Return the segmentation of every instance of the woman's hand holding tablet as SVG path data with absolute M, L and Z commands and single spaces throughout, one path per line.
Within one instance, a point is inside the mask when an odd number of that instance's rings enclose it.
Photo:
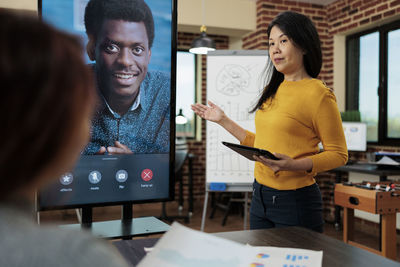
M 250 160 L 255 161 L 255 160 L 253 156 L 261 156 L 274 160 L 280 160 L 270 152 L 266 150 L 261 149 L 242 145 L 226 142 L 222 142 L 222 144 L 226 146 Z

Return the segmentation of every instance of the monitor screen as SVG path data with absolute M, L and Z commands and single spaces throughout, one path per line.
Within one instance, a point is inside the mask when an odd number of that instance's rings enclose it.
M 343 122 L 343 128 L 347 145 L 348 152 L 349 151 L 366 151 L 367 149 L 367 130 L 366 123 L 356 122 Z
M 39 11 L 44 21 L 60 29 L 79 36 L 85 49 L 82 53 L 93 72 L 98 94 L 98 104 L 92 118 L 91 137 L 73 171 L 64 174 L 55 182 L 39 190 L 37 195 L 38 203 L 38 210 L 42 210 L 140 203 L 168 200 L 173 198 L 173 188 L 175 121 L 175 92 L 176 36 L 176 0 L 40 0 Z

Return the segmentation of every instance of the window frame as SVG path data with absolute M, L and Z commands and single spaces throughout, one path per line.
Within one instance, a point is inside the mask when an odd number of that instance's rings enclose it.
M 179 51 L 180 52 L 186 52 L 193 55 L 194 57 L 194 103 L 197 103 L 198 99 L 198 58 L 196 55 L 189 52 L 189 49 L 184 49 L 178 48 L 177 51 L 177 55 Z M 190 135 L 185 135 L 185 138 L 188 140 L 196 140 L 197 138 L 197 126 L 198 128 L 197 116 L 194 114 L 193 118 L 194 122 L 193 126 L 193 130 L 192 130 Z M 178 69 L 176 72 L 176 77 L 178 74 Z M 177 93 L 176 91 L 176 95 L 177 97 Z M 175 116 L 178 115 L 177 113 Z M 178 133 L 177 130 L 176 133 Z
M 359 109 L 358 103 L 359 99 L 359 80 L 353 78 L 359 76 L 359 38 L 374 32 L 379 32 L 379 75 L 378 80 L 379 84 L 377 89 L 378 99 L 378 139 L 376 142 L 368 141 L 368 145 L 400 146 L 400 138 L 392 138 L 388 137 L 388 126 L 387 122 L 388 118 L 388 103 L 387 99 L 388 95 L 388 85 L 387 81 L 388 69 L 388 33 L 391 31 L 400 29 L 400 21 L 396 21 L 376 27 L 354 34 L 346 36 L 346 93 L 345 91 L 346 98 L 346 102 L 345 106 L 346 110 L 350 110 Z M 354 40 L 358 40 L 358 48 L 356 52 L 358 52 L 358 62 L 354 63 L 350 58 L 349 52 L 350 46 L 350 42 Z M 350 89 L 354 83 L 353 82 L 357 80 L 355 84 L 357 85 L 357 91 Z M 356 70 L 352 77 L 349 72 L 354 69 Z M 353 54 L 353 60 L 355 57 Z

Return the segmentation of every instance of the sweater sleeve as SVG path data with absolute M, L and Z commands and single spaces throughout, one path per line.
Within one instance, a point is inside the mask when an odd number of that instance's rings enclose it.
M 313 119 L 313 126 L 317 134 L 323 145 L 324 151 L 316 155 L 310 156 L 313 162 L 313 167 L 312 172 L 316 173 L 329 170 L 343 165 L 347 162 L 348 154 L 342 123 L 334 94 L 330 91 L 327 91 L 320 102 Z
M 251 132 L 246 130 L 246 134 L 245 139 L 241 142 L 239 143 L 242 145 L 253 147 L 254 147 L 255 134 Z

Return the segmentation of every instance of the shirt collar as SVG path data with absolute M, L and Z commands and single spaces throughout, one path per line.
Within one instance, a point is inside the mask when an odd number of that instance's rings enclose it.
M 143 91 L 139 89 L 139 92 L 135 100 L 129 110 L 129 111 L 133 111 L 137 109 L 141 103 L 141 91 Z M 117 112 L 113 111 L 111 107 L 109 105 L 107 101 L 103 95 L 104 94 L 100 93 L 102 98 L 108 109 L 112 114 L 115 118 L 121 118 L 121 117 Z

